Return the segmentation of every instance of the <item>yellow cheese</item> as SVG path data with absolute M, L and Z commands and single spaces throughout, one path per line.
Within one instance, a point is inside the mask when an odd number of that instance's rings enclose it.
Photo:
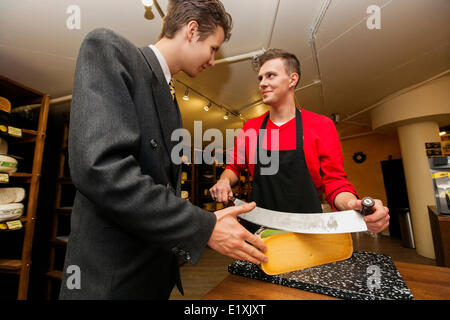
M 274 275 L 299 270 L 350 258 L 353 252 L 353 245 L 350 233 L 338 234 L 311 234 L 289 233 L 282 233 L 267 237 L 262 239 L 267 247 L 266 255 L 269 262 L 261 264 L 261 268 L 267 275 Z
M 9 100 L 3 97 L 0 97 L 0 110 L 9 113 L 11 113 L 11 104 Z

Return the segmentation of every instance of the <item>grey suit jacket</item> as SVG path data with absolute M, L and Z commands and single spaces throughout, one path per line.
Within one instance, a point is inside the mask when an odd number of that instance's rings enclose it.
M 176 143 L 171 141 L 171 132 L 181 126 L 181 118 L 177 103 L 173 101 L 158 60 L 150 48 L 138 48 L 122 37 L 107 29 L 96 29 L 88 34 L 81 46 L 76 67 L 70 121 L 69 146 L 69 163 L 72 180 L 77 191 L 71 219 L 71 231 L 67 249 L 60 295 L 60 299 L 167 299 L 174 285 L 179 283 L 178 256 L 195 265 L 206 245 L 216 222 L 215 215 L 194 206 L 179 197 L 181 167 L 173 164 L 170 157 L 171 150 Z M 69 266 L 78 266 L 80 273 L 80 288 L 73 288 L 74 274 Z

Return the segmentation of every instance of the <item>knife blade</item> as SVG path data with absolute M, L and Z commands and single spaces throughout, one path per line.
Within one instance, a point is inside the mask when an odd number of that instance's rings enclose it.
M 367 231 L 367 227 L 362 214 L 354 210 L 341 211 L 328 213 L 293 213 L 270 210 L 258 207 L 255 207 L 253 210 L 239 215 L 238 217 L 245 220 L 265 227 L 291 232 L 313 234 L 327 234 L 346 233 Z M 237 198 L 233 200 L 236 207 L 247 203 Z

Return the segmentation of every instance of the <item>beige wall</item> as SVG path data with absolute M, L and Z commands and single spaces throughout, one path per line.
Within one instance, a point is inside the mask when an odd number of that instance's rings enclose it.
M 358 193 L 361 197 L 368 196 L 382 200 L 385 205 L 387 201 L 380 161 L 388 160 L 390 154 L 395 159 L 401 158 L 400 148 L 397 135 L 371 134 L 364 136 L 350 139 L 342 140 L 341 143 L 344 161 L 344 168 L 348 176 L 349 181 L 354 185 Z M 363 152 L 367 157 L 363 163 L 359 164 L 353 161 L 352 157 L 355 152 Z

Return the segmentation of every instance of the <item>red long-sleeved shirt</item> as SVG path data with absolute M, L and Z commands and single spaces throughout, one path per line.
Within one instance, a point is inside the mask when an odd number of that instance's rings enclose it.
M 326 199 L 331 206 L 335 209 L 334 200 L 337 195 L 342 192 L 350 192 L 358 196 L 355 189 L 351 183 L 347 180 L 347 176 L 344 170 L 342 153 L 337 131 L 331 119 L 321 115 L 301 109 L 302 117 L 304 142 L 303 145 L 305 156 L 307 166 L 314 184 L 318 192 L 324 192 Z M 267 112 L 259 117 L 247 121 L 238 135 L 234 149 L 230 156 L 227 168 L 231 170 L 238 176 L 243 169 L 248 168 L 252 176 L 254 175 L 254 164 L 256 145 L 256 139 L 250 133 L 249 129 L 253 129 L 258 133 Z M 296 147 L 296 124 L 295 117 L 288 122 L 279 127 L 269 119 L 267 124 L 266 131 L 263 142 L 263 148 L 270 150 L 271 142 L 271 135 L 270 133 L 272 129 L 279 129 L 279 150 L 294 150 Z M 238 150 L 245 150 L 245 155 L 238 154 Z

